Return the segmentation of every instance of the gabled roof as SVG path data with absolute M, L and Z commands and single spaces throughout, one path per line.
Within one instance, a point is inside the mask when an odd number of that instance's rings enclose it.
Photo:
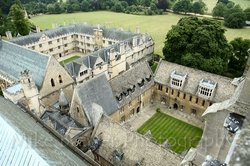
M 132 68 L 121 74 L 110 80 L 110 83 L 112 90 L 114 96 L 120 96 L 118 95 L 125 93 L 123 92 L 127 92 L 135 86 L 135 91 L 132 93 L 130 90 L 129 93 L 129 94 L 126 98 L 123 94 L 122 100 L 118 102 L 120 107 L 124 105 L 129 103 L 131 100 L 140 95 L 145 91 L 151 87 L 154 83 L 153 78 L 153 74 L 147 62 L 143 62 L 136 65 Z M 137 84 L 142 81 L 144 82 L 144 85 L 141 87 Z M 150 77 L 150 81 L 146 79 Z
M 30 35 L 19 37 L 12 40 L 11 42 L 21 45 L 26 45 L 34 43 L 39 41 L 43 34 L 44 35 L 48 36 L 49 38 L 53 38 L 59 36 L 60 36 L 71 33 L 75 34 L 76 33 L 80 33 L 85 34 L 94 35 L 94 29 L 98 29 L 98 27 L 85 24 L 71 24 L 73 25 L 68 25 L 64 26 L 49 30 L 46 30 L 42 32 L 30 34 Z M 103 36 L 106 38 L 118 40 L 124 40 L 132 37 L 136 35 L 135 33 L 122 31 L 117 29 L 108 28 L 104 27 L 100 27 L 103 31 Z
M 98 125 L 94 134 L 94 137 L 102 140 L 101 144 L 95 149 L 93 151 L 101 156 L 105 159 L 110 162 L 114 165 L 125 166 L 134 166 L 138 164 L 149 166 L 176 166 L 181 164 L 181 158 L 160 146 L 152 142 L 148 139 L 141 135 L 125 128 L 119 124 L 111 120 L 111 118 L 104 115 L 103 116 Z
M 90 165 L 84 158 L 80 158 L 67 147 L 62 144 L 60 140 L 57 139 L 53 136 L 44 128 L 26 113 L 14 104 L 0 96 L 0 131 L 1 135 L 0 144 L 1 149 L 0 152 L 0 161 L 1 165 L 30 165 L 34 166 L 39 165 L 45 165 L 45 163 L 40 160 L 41 158 L 49 165 L 77 165 L 81 166 Z M 2 161 L 8 162 L 4 164 Z M 36 157 L 39 156 L 39 158 Z
M 43 54 L 27 49 L 15 44 L 5 41 L 0 41 L 0 74 L 4 75 L 14 81 L 18 81 L 19 79 L 20 72 L 21 72 L 27 69 L 27 70 L 31 71 L 32 75 L 34 81 L 38 87 L 41 87 L 44 79 L 47 66 L 49 59 L 48 55 Z
M 161 60 L 163 61 L 160 61 L 156 71 L 155 74 L 155 82 L 165 85 L 170 86 L 170 76 L 173 71 L 186 73 L 188 75 L 187 76 L 183 89 L 184 92 L 189 93 L 197 96 L 197 92 L 199 84 L 202 79 L 209 80 L 213 81 L 213 82 L 217 83 L 217 85 L 215 89 L 214 96 L 212 100 L 216 102 L 220 102 L 230 98 L 233 94 L 236 88 L 235 86 L 231 84 L 232 80 L 232 79 L 222 76 L 195 69 L 166 61 Z
M 92 113 L 93 109 L 92 104 L 95 103 L 101 106 L 105 114 L 110 115 L 119 109 L 116 101 L 113 96 L 112 91 L 105 74 L 99 76 L 80 84 L 75 88 L 76 94 L 78 96 L 82 106 L 85 111 L 87 115 L 94 114 Z

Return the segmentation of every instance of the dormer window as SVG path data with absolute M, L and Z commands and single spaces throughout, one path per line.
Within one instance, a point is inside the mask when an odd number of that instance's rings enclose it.
M 118 150 L 115 150 L 113 153 L 113 158 L 117 161 L 122 161 L 124 156 L 124 153 Z
M 80 71 L 80 76 L 82 76 L 88 73 L 88 72 L 89 71 L 85 70 L 81 72 Z
M 119 101 L 121 101 L 123 96 L 123 93 L 119 94 L 121 95 L 116 96 L 116 99 Z
M 126 89 L 123 93 L 126 97 L 129 96 L 129 88 L 127 91 Z
M 207 99 L 213 96 L 215 87 L 216 87 L 217 83 L 214 82 L 210 80 L 206 80 L 202 79 L 199 84 L 198 93 L 198 95 L 202 97 Z
M 152 75 L 148 75 L 146 78 L 147 81 L 150 82 L 152 77 Z
M 170 82 L 172 88 L 181 89 L 183 87 L 185 79 L 186 79 L 187 74 L 177 73 L 179 72 L 174 71 L 171 73 L 171 77 Z
M 121 59 L 121 55 L 120 54 L 116 54 L 115 57 L 116 62 L 117 61 Z
M 131 90 L 132 94 L 135 90 L 136 86 L 134 84 Z
M 144 84 L 144 79 L 139 79 L 138 82 L 139 87 L 142 87 Z
M 96 63 L 96 67 L 99 67 L 101 70 L 102 66 L 102 62 L 101 62 L 97 64 Z

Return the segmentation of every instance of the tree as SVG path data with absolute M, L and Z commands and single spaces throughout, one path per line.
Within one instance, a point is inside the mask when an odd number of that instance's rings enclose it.
M 247 62 L 248 56 L 249 56 L 248 51 L 250 48 L 250 41 L 249 39 L 235 38 L 234 40 L 229 43 L 232 45 L 233 51 L 233 56 L 230 57 L 230 60 L 228 65 L 229 71 L 230 71 L 236 74 L 234 75 L 238 77 L 241 76 L 243 73 Z
M 245 9 L 244 11 L 246 18 L 247 21 L 250 21 L 250 8 Z
M 158 0 L 157 7 L 159 9 L 161 9 L 165 11 L 166 9 L 170 8 L 171 4 L 169 0 Z
M 231 8 L 232 9 L 226 11 L 224 15 L 224 22 L 225 26 L 229 27 L 230 28 L 242 28 L 245 24 L 246 18 L 245 14 L 242 9 L 239 5 L 235 5 L 235 6 Z
M 184 12 L 186 15 L 186 13 L 191 11 L 192 9 L 192 5 L 191 0 L 179 0 L 173 7 L 173 11 L 176 13 L 180 12 Z
M 26 35 L 29 34 L 29 33 L 31 29 L 30 25 L 31 25 L 28 20 L 28 19 L 25 18 L 25 11 L 21 8 L 22 7 L 16 4 L 15 4 L 11 6 L 10 11 L 8 15 L 8 17 L 13 24 L 14 26 L 14 31 L 15 33 L 13 34 L 17 34 L 18 33 L 22 35 Z
M 212 11 L 212 15 L 215 17 L 224 17 L 224 13 L 226 12 L 227 8 L 225 4 L 221 3 L 217 3 L 215 7 L 214 7 Z
M 229 57 L 231 53 L 231 48 L 226 39 L 225 34 L 224 36 L 225 30 L 221 26 L 220 22 L 218 21 L 205 18 L 204 19 L 200 19 L 196 17 L 187 17 L 179 20 L 179 22 L 167 33 L 166 38 L 164 45 L 163 52 L 166 60 L 180 64 L 200 69 L 218 74 L 220 74 L 227 70 L 227 64 Z
M 203 13 L 207 10 L 206 5 L 202 0 L 201 0 L 194 2 L 192 6 L 192 12 L 201 14 L 205 14 Z

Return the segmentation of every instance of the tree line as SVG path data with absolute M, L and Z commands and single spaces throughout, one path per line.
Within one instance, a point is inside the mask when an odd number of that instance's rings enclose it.
M 233 28 L 241 28 L 244 26 L 245 26 L 247 20 L 249 20 L 250 22 L 250 8 L 243 10 L 240 5 L 236 4 L 233 2 L 229 0 L 218 0 L 217 4 L 216 5 L 213 9 L 212 14 L 215 17 L 223 17 L 224 19 L 224 24 L 226 27 Z
M 250 40 L 248 39 L 236 38 L 230 42 L 228 42 L 225 36 L 225 29 L 221 27 L 221 22 L 211 19 L 206 18 L 200 19 L 196 17 L 187 17 L 180 19 L 178 23 L 172 27 L 172 28 L 167 34 L 165 44 L 164 42 L 163 54 L 166 60 L 172 62 L 191 67 L 199 69 L 213 73 L 233 77 L 238 77 L 242 75 L 244 71 L 249 55 L 248 51 L 250 47 Z

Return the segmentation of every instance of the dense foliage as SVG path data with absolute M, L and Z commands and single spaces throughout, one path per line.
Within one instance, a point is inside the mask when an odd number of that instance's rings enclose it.
M 238 77 L 242 75 L 244 71 L 247 62 L 248 56 L 249 56 L 248 51 L 250 48 L 250 39 L 235 38 L 234 40 L 230 42 L 233 48 L 233 56 L 230 57 L 230 60 L 228 65 L 228 69 L 231 73 L 235 73 L 233 74 Z
M 166 59 L 166 60 L 180 64 L 214 73 L 221 74 L 227 70 L 228 61 L 230 56 L 232 52 L 231 47 L 228 43 L 224 34 L 225 30 L 223 29 L 218 21 L 209 19 L 200 19 L 196 17 L 188 17 L 180 19 L 177 25 L 173 26 L 171 30 L 167 33 L 166 38 L 165 44 L 163 49 L 163 53 Z
M 243 9 L 238 5 L 236 5 L 232 2 L 228 0 L 219 0 L 215 7 L 214 6 L 213 13 L 212 13 L 214 17 L 224 17 L 224 25 L 230 28 L 241 28 L 245 25 L 245 21 L 246 21 L 248 16 L 250 15 L 249 10 L 250 9 L 246 9 L 244 12 Z
M 190 0 L 180 0 L 178 1 L 177 1 L 173 7 L 173 11 L 176 13 L 178 13 L 182 12 L 186 14 L 186 13 L 191 12 L 195 13 L 204 14 L 204 13 L 207 9 L 206 4 L 201 0 L 192 2 L 194 1 Z
M 6 30 L 7 31 L 11 31 L 13 36 L 16 36 L 17 34 L 24 35 L 28 35 L 32 28 L 34 28 L 34 25 L 31 24 L 26 17 L 25 12 L 25 11 L 20 4 L 13 4 L 8 10 L 6 7 L 6 11 L 10 11 L 7 14 L 1 11 L 3 9 L 0 9 L 0 35 L 5 35 Z
M 168 8 L 172 8 L 171 7 L 175 0 L 157 0 L 159 1 L 151 0 L 78 0 L 56 1 L 52 1 L 48 2 L 44 0 L 45 2 L 40 1 L 38 2 L 34 0 L 29 0 L 24 5 L 29 14 L 49 13 L 53 14 L 66 13 L 70 13 L 79 11 L 83 11 L 85 12 L 89 11 L 104 10 L 108 10 L 116 12 L 130 13 L 135 14 L 144 14 L 149 15 L 156 14 L 160 14 Z

